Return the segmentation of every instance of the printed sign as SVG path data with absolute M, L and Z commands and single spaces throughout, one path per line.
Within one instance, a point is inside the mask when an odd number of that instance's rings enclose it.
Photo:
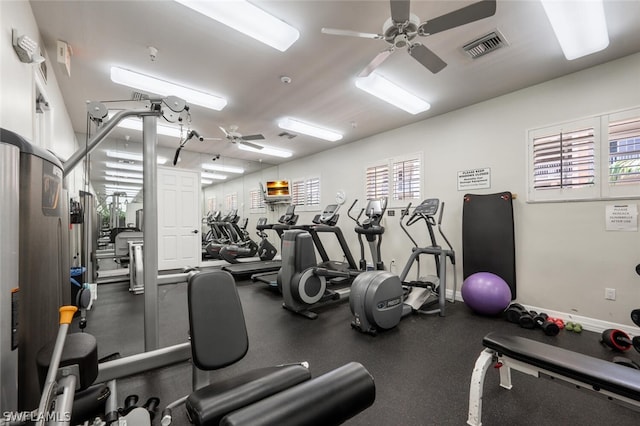
M 490 168 L 479 168 L 477 169 L 473 169 L 461 171 L 458 172 L 458 191 L 464 191 L 476 189 L 486 189 L 491 187 L 491 173 Z
M 638 212 L 637 205 L 633 204 L 631 205 L 610 205 L 606 206 L 606 231 L 638 231 Z

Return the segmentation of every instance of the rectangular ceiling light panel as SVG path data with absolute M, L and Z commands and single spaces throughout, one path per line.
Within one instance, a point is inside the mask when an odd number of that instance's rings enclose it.
M 329 141 L 337 141 L 342 139 L 343 135 L 335 131 L 326 129 L 312 124 L 303 122 L 299 120 L 288 117 L 282 119 L 278 122 L 278 126 L 283 129 L 311 136 Z
M 567 60 L 573 60 L 605 49 L 609 44 L 609 40 L 605 14 L 602 0 L 575 1 L 541 0 L 543 7 L 565 56 Z
M 139 179 L 143 179 L 143 174 L 141 173 L 136 173 L 119 171 L 105 170 L 105 175 L 117 177 L 132 178 Z
M 257 149 L 253 147 L 242 144 L 238 144 L 237 147 L 241 150 L 257 153 L 270 156 L 274 156 L 284 158 L 288 158 L 292 156 L 292 152 L 285 150 L 277 148 L 266 146 L 262 144 L 263 149 Z
M 163 96 L 168 96 L 172 95 L 182 98 L 188 103 L 219 111 L 225 107 L 227 103 L 226 99 L 195 89 L 190 88 L 118 67 L 111 67 L 111 80 L 115 83 L 138 89 L 142 91 L 157 94 Z
M 286 51 L 299 37 L 299 31 L 295 28 L 248 2 L 243 0 L 223 1 L 181 0 L 176 1 L 193 10 L 247 35 L 280 51 Z
M 225 175 L 218 174 L 212 173 L 208 173 L 205 172 L 201 173 L 201 178 L 223 180 L 227 179 L 227 176 Z
M 430 109 L 430 104 L 395 84 L 389 80 L 374 72 L 365 77 L 361 77 L 357 78 L 355 83 L 358 88 L 386 102 L 415 115 Z
M 244 173 L 244 169 L 239 167 L 230 166 L 219 164 L 213 164 L 205 163 L 201 165 L 203 169 L 213 171 L 218 171 L 230 173 L 235 173 L 240 174 Z
M 107 168 L 124 170 L 139 171 L 143 171 L 143 167 L 142 165 L 113 162 L 106 162 L 106 166 Z
M 142 162 L 143 158 L 142 154 L 133 153 L 120 151 L 107 150 L 106 153 L 108 157 L 121 159 L 125 160 L 138 161 Z M 157 157 L 157 164 L 165 164 L 167 161 L 167 159 L 163 157 Z

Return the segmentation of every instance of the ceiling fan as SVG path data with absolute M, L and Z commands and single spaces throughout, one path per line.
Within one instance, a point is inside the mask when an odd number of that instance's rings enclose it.
M 244 135 L 246 136 L 241 135 L 238 131 L 238 126 L 234 125 L 230 125 L 228 130 L 227 130 L 220 126 L 219 127 L 224 134 L 226 139 L 235 144 L 241 144 L 255 149 L 262 150 L 263 146 L 250 142 L 256 140 L 264 140 L 265 138 L 262 134 Z
M 327 28 L 322 28 L 320 32 L 327 34 L 385 40 L 389 44 L 388 48 L 377 55 L 360 73 L 358 77 L 366 77 L 379 66 L 398 48 L 407 48 L 409 54 L 421 64 L 435 74 L 442 70 L 447 64 L 436 54 L 424 45 L 414 40 L 418 36 L 425 37 L 495 15 L 496 8 L 496 0 L 483 0 L 421 23 L 419 17 L 410 12 L 410 0 L 390 0 L 391 17 L 385 21 L 381 34 L 365 33 L 356 31 Z

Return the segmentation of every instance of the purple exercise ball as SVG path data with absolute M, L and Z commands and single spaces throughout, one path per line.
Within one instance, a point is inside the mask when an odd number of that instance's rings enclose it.
M 464 281 L 461 291 L 462 297 L 466 305 L 474 311 L 480 314 L 487 315 L 497 315 L 506 309 L 511 301 L 512 297 L 509 285 L 500 277 L 494 274 L 486 272 L 479 272 L 469 276 Z

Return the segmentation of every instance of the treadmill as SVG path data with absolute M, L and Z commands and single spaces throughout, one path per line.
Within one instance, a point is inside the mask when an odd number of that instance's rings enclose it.
M 277 272 L 281 266 L 281 260 L 256 261 L 247 260 L 245 261 L 239 260 L 239 262 L 234 264 L 225 265 L 221 269 L 230 273 L 235 277 L 251 276 L 259 274 L 272 273 Z M 272 229 L 276 231 L 280 237 L 285 230 L 296 224 L 299 216 L 295 212 L 295 205 L 290 205 L 284 215 L 279 218 L 277 224 L 266 224 L 260 225 L 260 229 L 257 228 L 259 232 L 263 232 L 268 229 Z
M 305 225 L 292 225 L 285 229 L 302 229 L 308 231 L 311 235 L 315 246 L 318 251 L 323 262 L 329 263 L 330 261 L 319 237 L 317 232 L 332 232 L 336 234 L 342 248 L 346 247 L 346 242 L 339 228 L 335 226 L 339 218 L 338 212 L 339 208 L 339 204 L 331 204 L 326 207 L 321 214 L 315 216 L 311 224 Z M 257 273 L 250 276 L 253 282 L 262 282 L 266 284 L 271 288 L 276 289 L 278 286 L 277 281 L 278 271 L 272 272 Z M 346 255 L 347 261 L 355 270 L 356 264 L 347 248 Z M 282 238 L 283 230 L 278 233 Z

